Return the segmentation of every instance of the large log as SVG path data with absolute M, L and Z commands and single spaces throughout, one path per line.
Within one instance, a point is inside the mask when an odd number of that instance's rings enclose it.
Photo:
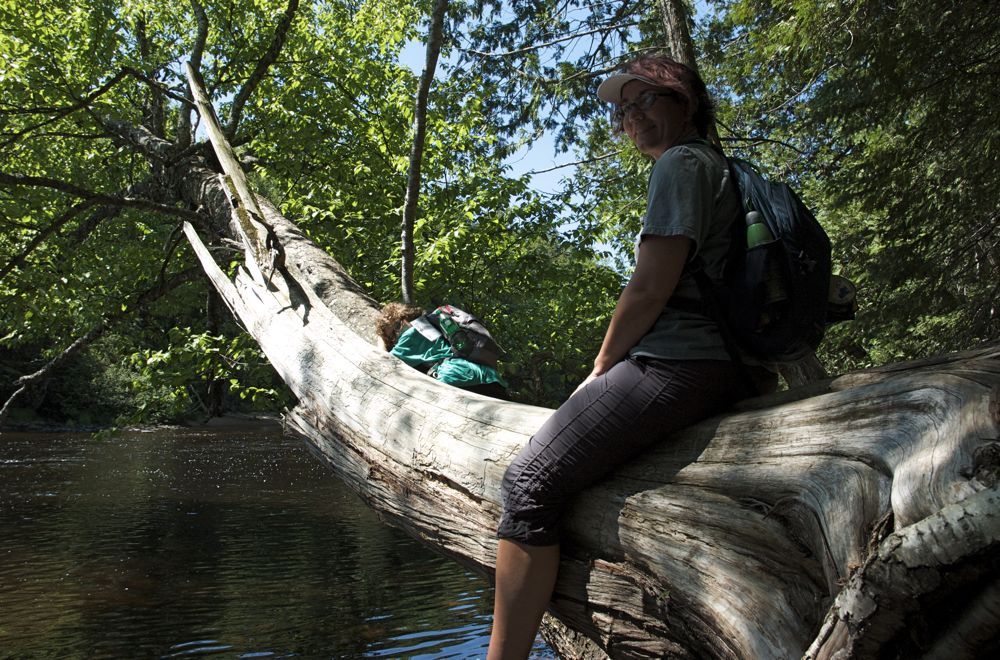
M 859 649 L 853 657 L 910 643 L 912 627 L 923 621 L 925 646 L 946 637 L 962 623 L 934 613 L 961 598 L 984 601 L 968 614 L 994 621 L 979 649 L 995 644 L 1000 626 L 984 612 L 995 611 L 997 579 L 998 513 L 1000 347 L 988 346 L 976 351 L 848 375 L 794 391 L 742 403 L 740 408 L 663 439 L 656 449 L 581 495 L 567 518 L 565 550 L 551 611 L 571 629 L 593 640 L 612 657 L 665 657 L 765 658 L 832 657 L 837 650 Z M 347 277 L 331 259 L 311 246 L 291 224 L 261 199 L 261 207 L 285 244 L 286 271 L 266 285 L 242 270 L 232 281 L 218 268 L 190 225 L 187 233 L 213 283 L 300 400 L 286 420 L 340 476 L 391 523 L 476 570 L 489 574 L 493 566 L 500 482 L 505 466 L 551 411 L 482 397 L 438 383 L 375 348 L 369 339 L 376 306 Z M 908 578 L 900 548 L 930 553 L 939 564 L 916 563 L 937 578 Z M 339 304 L 332 310 L 317 291 Z M 333 311 L 350 310 L 345 321 Z
M 566 627 L 549 638 L 567 657 L 790 658 L 913 657 L 925 653 L 977 658 L 1000 647 L 1000 437 L 1000 345 L 991 345 L 965 353 L 856 373 L 744 403 L 732 411 L 663 438 L 656 448 L 579 496 L 566 518 L 563 554 L 551 611 Z M 283 245 L 284 268 L 265 281 L 253 265 L 230 278 L 218 266 L 191 224 L 184 229 L 207 275 L 299 400 L 286 419 L 288 427 L 304 437 L 317 455 L 389 522 L 468 566 L 490 576 L 495 556 L 500 483 L 505 467 L 551 410 L 490 399 L 441 384 L 375 348 L 372 340 L 376 305 L 340 267 L 261 197 L 258 208 Z M 218 176 L 191 166 L 179 179 L 188 198 L 240 237 L 241 225 Z

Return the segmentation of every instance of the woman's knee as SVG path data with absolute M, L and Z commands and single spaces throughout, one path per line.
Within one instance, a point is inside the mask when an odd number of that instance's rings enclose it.
M 561 499 L 555 495 L 551 484 L 536 474 L 524 469 L 519 460 L 515 460 L 506 471 L 501 485 L 502 513 L 497 532 L 499 537 L 534 546 L 552 545 L 558 542 L 558 529 L 563 507 Z

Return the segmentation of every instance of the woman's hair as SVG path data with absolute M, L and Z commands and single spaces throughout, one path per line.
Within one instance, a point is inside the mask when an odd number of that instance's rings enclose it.
M 642 76 L 666 88 L 681 94 L 694 109 L 692 117 L 693 122 L 700 136 L 706 139 L 715 117 L 715 105 L 709 94 L 704 82 L 695 70 L 664 55 L 644 55 L 624 65 L 620 72 Z
M 383 307 L 379 316 L 376 321 L 376 333 L 383 343 L 387 351 L 394 347 L 406 324 L 410 321 L 424 314 L 423 308 L 405 303 L 392 302 Z

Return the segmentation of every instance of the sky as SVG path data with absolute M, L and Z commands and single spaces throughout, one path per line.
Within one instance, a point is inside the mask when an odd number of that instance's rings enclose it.
M 549 134 L 544 134 L 529 147 L 523 148 L 507 160 L 507 164 L 511 166 L 512 175 L 516 176 L 535 171 L 545 170 L 574 161 L 573 155 L 569 153 L 556 154 L 553 136 Z M 536 174 L 531 177 L 532 187 L 539 192 L 553 194 L 558 190 L 560 179 L 573 175 L 573 166 Z M 413 40 L 404 47 L 400 55 L 400 61 L 411 69 L 418 77 L 422 72 L 425 60 L 425 46 L 421 41 Z M 440 74 L 440 63 L 436 72 Z

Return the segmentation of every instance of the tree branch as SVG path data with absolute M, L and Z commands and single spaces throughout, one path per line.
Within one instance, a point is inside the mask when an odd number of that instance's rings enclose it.
M 47 125 L 51 124 L 72 113 L 89 106 L 95 100 L 106 93 L 128 74 L 127 70 L 123 68 L 101 86 L 86 96 L 71 105 L 64 107 L 42 107 L 6 110 L 0 110 L 0 116 L 7 115 L 55 114 L 45 120 L 12 133 L 9 138 L 0 145 L 0 149 L 5 149 L 25 135 Z
M 178 93 L 162 82 L 157 80 L 142 72 L 126 66 L 125 70 L 130 76 L 145 83 L 159 93 L 181 104 L 190 108 L 195 107 L 192 100 Z
M 111 206 L 134 208 L 156 212 L 177 217 L 191 221 L 202 227 L 205 223 L 205 219 L 198 213 L 184 208 L 174 207 L 144 199 L 128 197 L 121 197 L 93 192 L 63 181 L 44 177 L 38 177 L 0 172 L 0 185 L 42 187 L 60 191 L 86 200 Z
M 277 26 L 271 44 L 257 64 L 254 70 L 244 85 L 236 95 L 231 108 L 230 119 L 225 131 L 227 138 L 232 139 L 241 118 L 244 106 L 258 86 L 269 68 L 276 60 L 284 44 L 289 29 L 297 11 L 299 0 L 290 0 Z
M 196 36 L 191 50 L 190 61 L 195 70 L 201 70 L 202 58 L 208 35 L 209 25 L 206 13 L 199 0 L 191 0 L 191 5 L 197 24 Z M 178 116 L 175 145 L 177 151 L 183 153 L 191 145 L 193 137 L 190 108 L 181 110 Z
M 639 25 L 639 22 L 628 22 L 612 25 L 604 26 L 584 31 L 566 35 L 549 41 L 508 51 L 498 52 L 485 52 L 472 49 L 461 49 L 465 52 L 481 57 L 499 58 L 519 55 L 553 46 L 557 44 L 595 34 L 601 34 L 620 29 L 628 29 Z
M 407 186 L 405 194 L 401 232 L 402 254 L 401 263 L 402 301 L 408 304 L 413 304 L 413 266 L 415 259 L 413 240 L 414 225 L 416 220 L 421 174 L 422 157 L 425 139 L 427 106 L 430 86 L 434 77 L 443 37 L 443 25 L 448 6 L 448 0 L 436 0 L 427 39 L 425 63 L 419 83 L 415 107 Z
M 192 46 L 190 61 L 196 70 L 200 70 L 204 50 L 207 40 L 209 28 L 209 24 L 205 10 L 199 0 L 191 0 L 192 11 L 194 13 L 197 25 L 197 31 L 195 40 Z
M 551 172 L 557 170 L 568 167 L 574 167 L 580 165 L 598 162 L 611 158 L 623 152 L 624 150 L 620 149 L 615 151 L 604 154 L 594 157 L 557 165 L 546 169 L 534 170 L 527 173 L 529 175 L 533 175 Z
M 0 116 L 8 116 L 56 113 L 57 117 L 51 118 L 39 126 L 44 125 L 64 116 L 83 108 L 107 92 L 130 72 L 127 68 L 122 68 L 106 82 L 95 90 L 75 103 L 66 107 L 50 106 L 23 108 L 0 109 Z
M 9 260 L 7 264 L 0 268 L 0 281 L 15 268 L 20 267 L 31 253 L 49 237 L 58 232 L 70 221 L 89 208 L 97 204 L 96 200 L 84 200 L 69 209 L 47 227 L 36 234 L 20 253 Z
M 724 127 L 731 135 L 720 139 L 721 143 L 726 143 L 749 142 L 751 148 L 756 145 L 769 143 L 778 145 L 792 150 L 803 156 L 805 152 L 792 144 L 781 140 L 759 137 L 744 137 L 736 136 L 732 128 L 725 124 L 717 120 L 716 123 Z
M 0 280 L 15 268 L 20 267 L 31 253 L 49 237 L 59 232 L 70 221 L 88 208 L 101 204 L 99 199 L 86 199 L 67 211 L 46 228 L 38 232 L 18 255 L 14 257 L 4 266 L 0 270 Z M 74 242 L 82 243 L 98 224 L 102 221 L 117 214 L 124 206 L 110 206 L 106 205 L 93 213 L 72 235 Z M 153 187 L 150 181 L 144 181 L 129 187 L 119 198 L 134 199 L 136 195 L 148 195 Z
M 152 85 L 141 103 L 143 116 L 142 121 L 143 125 L 154 134 L 160 137 L 165 137 L 164 95 L 159 90 L 159 85 Z M 141 15 L 137 21 L 135 31 L 143 64 L 150 59 L 150 40 L 147 33 L 146 19 Z

